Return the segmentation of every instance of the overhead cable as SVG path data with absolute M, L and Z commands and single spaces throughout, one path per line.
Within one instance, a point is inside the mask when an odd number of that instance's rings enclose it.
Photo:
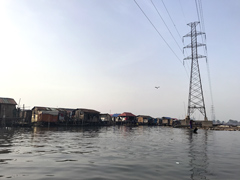
M 155 5 L 152 0 L 150 0 L 152 4 L 157 12 L 160 18 L 161 18 L 165 25 L 172 37 L 179 48 L 182 53 L 182 50 L 178 43 L 174 37 L 166 23 L 162 17 L 160 13 Z
M 166 11 L 168 15 L 171 20 L 172 24 L 174 25 L 175 29 L 177 32 L 181 40 L 182 38 L 173 20 L 165 4 L 163 0 L 162 1 L 162 2 Z M 186 71 L 185 64 L 186 63 L 183 63 L 183 65 Z M 187 66 L 190 72 L 190 68 L 188 67 L 188 63 Z M 181 3 L 179 0 L 180 4 L 181 6 Z M 186 51 L 187 55 L 188 57 L 188 54 Z M 184 42 L 183 45 L 184 47 Z M 185 57 L 184 53 L 183 54 Z M 182 9 L 182 6 L 181 7 Z M 182 11 L 183 13 L 183 10 Z M 183 14 L 184 16 L 184 13 Z M 185 16 L 184 17 L 185 19 Z M 186 22 L 186 19 L 185 20 Z
M 203 31 L 205 32 L 205 27 L 204 20 L 203 16 L 204 18 L 203 14 L 202 1 L 200 0 L 198 0 L 199 7 L 201 20 L 202 22 Z
M 179 0 L 180 5 L 183 16 L 186 24 L 187 24 L 186 18 L 184 13 L 183 8 L 181 2 L 181 0 Z
M 167 42 L 163 37 L 161 34 L 152 22 L 143 10 L 136 1 L 137 0 L 134 0 L 134 1 L 139 8 L 145 16 L 156 31 L 158 34 L 166 44 L 169 48 L 179 61 L 182 65 L 182 63 L 180 59 L 173 50 Z
M 202 28 L 204 32 L 205 31 L 205 27 L 204 22 L 203 12 L 202 1 L 200 0 L 198 0 L 198 2 L 197 4 L 197 0 L 195 0 L 195 1 L 197 12 L 199 22 L 201 22 L 200 25 L 200 29 L 202 32 Z M 213 97 L 212 88 L 210 74 L 209 62 L 208 60 L 206 61 L 207 67 L 208 76 L 209 86 L 211 99 L 212 107 L 212 116 L 215 120 L 215 115 L 214 104 Z M 207 56 L 208 56 L 207 50 L 204 47 L 204 51 Z M 205 44 L 206 42 L 206 37 L 205 39 Z M 201 36 L 202 37 L 202 41 L 203 41 L 203 37 Z
M 200 12 L 199 3 L 198 5 L 197 0 L 195 0 L 196 8 L 197 12 L 198 20 L 200 23 L 199 27 L 200 25 L 200 30 L 202 33 L 202 20 L 200 19 L 200 15 L 199 10 Z M 204 40 L 202 39 L 204 39 L 202 34 L 201 33 L 202 42 L 204 42 Z M 206 49 L 203 47 L 204 52 L 206 53 Z
M 170 15 L 170 13 L 169 13 L 167 8 L 164 3 L 163 0 L 162 1 L 162 2 L 171 20 L 180 38 L 181 40 L 182 38 L 178 30 L 177 29 L 175 24 L 173 20 Z

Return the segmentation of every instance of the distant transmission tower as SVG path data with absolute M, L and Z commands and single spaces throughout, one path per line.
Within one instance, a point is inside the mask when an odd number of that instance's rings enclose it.
M 215 112 L 213 104 L 211 108 L 212 114 L 211 116 L 212 120 L 215 120 L 216 116 L 215 118 Z
M 188 45 L 183 48 L 191 48 L 191 55 L 183 59 L 186 60 L 191 60 L 191 65 L 190 84 L 189 89 L 188 108 L 188 117 L 191 118 L 191 117 L 196 110 L 199 110 L 202 115 L 204 116 L 204 120 L 207 121 L 206 111 L 205 106 L 203 93 L 201 79 L 198 58 L 206 58 L 206 56 L 198 55 L 198 47 L 201 46 L 205 46 L 205 44 L 199 43 L 197 41 L 197 36 L 200 35 L 204 34 L 205 36 L 205 33 L 201 32 L 197 32 L 196 27 L 199 23 L 200 22 L 193 22 L 188 24 L 191 28 L 191 32 L 182 37 L 191 37 L 191 44 Z

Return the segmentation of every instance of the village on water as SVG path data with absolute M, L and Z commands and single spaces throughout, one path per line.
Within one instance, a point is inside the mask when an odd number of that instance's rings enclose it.
M 71 126 L 104 125 L 127 125 L 131 126 L 144 125 L 157 125 L 161 126 L 184 127 L 189 127 L 189 123 L 187 119 L 180 120 L 176 118 L 168 117 L 159 117 L 155 118 L 148 115 L 135 115 L 130 112 L 124 112 L 112 114 L 105 113 L 101 113 L 97 110 L 80 108 L 73 109 L 67 108 L 58 108 L 34 106 L 31 110 L 21 109 L 18 107 L 16 101 L 12 98 L 4 98 L 0 97 L 0 126 Z M 212 121 L 195 121 L 192 125 L 199 127 L 211 128 L 213 125 Z

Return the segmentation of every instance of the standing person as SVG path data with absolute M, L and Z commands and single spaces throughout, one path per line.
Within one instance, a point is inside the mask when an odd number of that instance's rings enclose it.
M 193 120 L 190 120 L 190 129 L 192 129 Z

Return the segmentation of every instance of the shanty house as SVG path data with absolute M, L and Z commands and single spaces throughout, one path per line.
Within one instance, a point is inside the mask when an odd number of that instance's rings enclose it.
M 138 115 L 140 116 L 137 116 L 137 122 L 142 125 L 147 125 L 152 118 L 151 116 L 142 115 Z
M 59 123 L 63 123 L 61 124 L 67 123 L 65 124 L 71 123 L 69 124 L 73 123 L 72 120 L 72 112 L 76 109 L 62 108 L 57 108 L 59 112 L 59 116 L 58 119 Z
M 137 122 L 136 117 L 135 115 L 129 112 L 125 112 L 119 115 L 119 116 L 122 120 L 122 122 L 129 124 L 135 124 Z
M 5 119 L 9 119 L 17 117 L 17 113 L 16 106 L 17 104 L 14 99 L 10 98 L 4 98 L 0 97 L 0 119 L 7 118 Z
M 22 121 L 23 122 L 28 123 L 26 124 L 31 124 L 32 112 L 32 110 L 24 110 L 20 112 L 20 117 L 19 117 Z
M 31 121 L 32 123 L 41 122 L 51 122 L 51 121 L 55 122 L 55 117 L 54 120 L 51 120 L 49 119 L 53 117 L 51 116 L 57 116 L 54 114 L 57 114 L 58 110 L 56 108 L 44 107 L 42 107 L 36 106 L 32 108 L 32 117 Z M 54 113 L 50 113 L 50 111 L 55 111 Z
M 159 120 L 156 118 L 151 118 L 150 120 L 149 118 L 148 125 L 158 125 Z
M 86 109 L 80 108 L 82 109 L 77 109 L 72 112 L 72 118 L 74 122 L 74 124 L 96 124 L 100 122 L 99 120 L 100 118 L 100 112 L 99 112 L 95 110 L 90 109 Z
M 102 123 L 106 125 L 108 125 L 112 124 L 113 120 L 112 122 L 112 118 L 111 115 L 106 113 L 107 114 L 100 114 L 100 118 L 101 122 Z
M 169 126 L 170 125 L 172 121 L 171 122 L 171 117 L 162 117 L 162 125 L 165 126 Z
M 160 117 L 156 118 L 157 120 L 157 125 L 160 125 L 161 127 L 162 123 L 162 118 L 158 118 Z
M 172 120 L 172 126 L 175 127 L 179 125 L 181 125 L 181 121 L 176 118 L 172 118 L 173 122 Z
M 40 111 L 38 115 L 38 120 L 36 121 L 40 122 L 45 123 L 50 123 L 57 124 L 58 122 L 58 115 L 60 113 L 56 110 L 52 111 Z
M 115 122 L 119 121 L 120 117 L 119 116 L 120 114 L 119 113 L 116 113 L 111 115 L 112 117 L 112 121 Z

